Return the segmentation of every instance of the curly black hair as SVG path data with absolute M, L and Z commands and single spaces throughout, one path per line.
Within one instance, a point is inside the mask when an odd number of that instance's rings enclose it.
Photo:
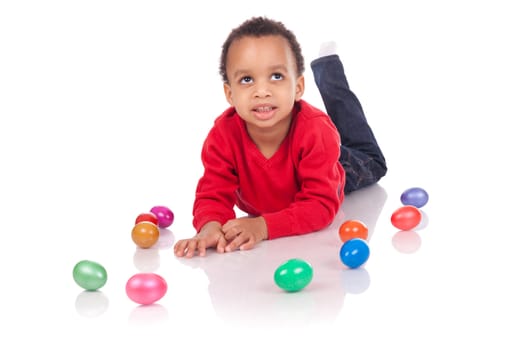
M 231 43 L 244 37 L 259 37 L 275 35 L 281 36 L 287 40 L 294 55 L 298 75 L 302 75 L 304 72 L 304 59 L 300 45 L 298 42 L 294 33 L 285 27 L 284 23 L 264 17 L 253 17 L 244 22 L 236 28 L 233 29 L 222 46 L 222 50 L 220 60 L 219 72 L 224 83 L 228 83 L 226 68 L 227 56 Z

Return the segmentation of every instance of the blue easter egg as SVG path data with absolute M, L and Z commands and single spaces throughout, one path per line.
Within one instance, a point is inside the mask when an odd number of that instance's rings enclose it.
M 353 269 L 357 268 L 364 264 L 368 259 L 370 254 L 370 250 L 368 244 L 365 240 L 359 238 L 355 238 L 345 242 L 341 247 L 340 252 L 340 258 L 343 263 L 350 268 Z

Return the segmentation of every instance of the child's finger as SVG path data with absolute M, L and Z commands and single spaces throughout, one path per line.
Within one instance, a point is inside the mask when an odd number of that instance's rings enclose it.
M 199 256 L 205 256 L 206 252 L 207 245 L 205 240 L 203 239 L 204 240 L 199 240 L 198 243 L 197 247 L 199 254 Z
M 241 232 L 240 228 L 235 226 L 229 228 L 224 230 L 224 238 L 227 240 L 231 240 L 238 236 Z
M 223 235 L 221 236 L 218 241 L 217 246 L 217 252 L 222 253 L 224 253 L 227 242 Z
M 250 237 L 250 239 L 249 239 L 238 248 L 241 250 L 247 250 L 252 249 L 255 245 L 255 239 L 252 238 L 254 237 Z

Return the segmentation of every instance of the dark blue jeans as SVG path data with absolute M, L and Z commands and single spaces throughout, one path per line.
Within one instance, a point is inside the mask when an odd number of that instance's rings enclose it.
M 324 103 L 327 113 L 331 118 L 339 132 L 341 139 L 341 148 L 340 162 L 345 170 L 346 174 L 345 194 L 375 183 L 386 174 L 387 168 L 385 159 L 373 133 L 367 121 L 361 105 L 357 97 L 350 89 L 344 72 L 344 68 L 337 54 L 318 58 L 310 63 L 316 84 Z

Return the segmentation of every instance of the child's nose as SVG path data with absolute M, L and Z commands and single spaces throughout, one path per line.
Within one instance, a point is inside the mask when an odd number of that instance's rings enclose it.
M 269 84 L 265 82 L 261 82 L 256 84 L 255 93 L 255 97 L 260 98 L 271 96 L 271 90 Z

